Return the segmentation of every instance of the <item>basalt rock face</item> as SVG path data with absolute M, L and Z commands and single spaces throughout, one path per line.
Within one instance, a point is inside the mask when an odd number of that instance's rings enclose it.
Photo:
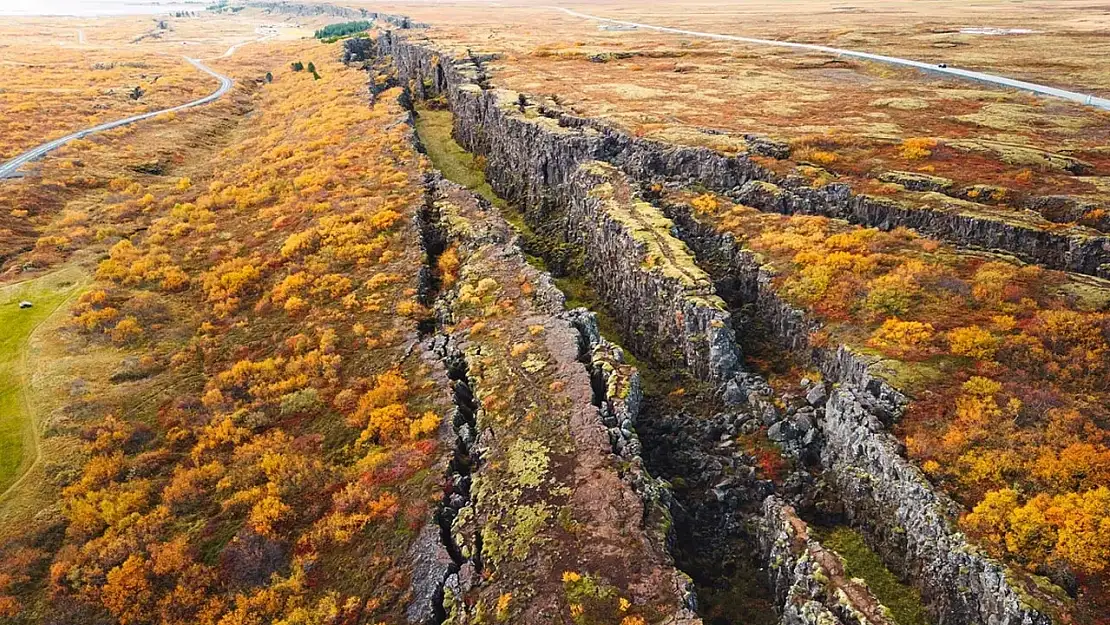
M 701 376 L 724 380 L 736 369 L 729 359 L 713 358 L 714 337 L 732 334 L 727 309 L 702 305 L 688 327 L 689 311 L 674 305 L 690 292 L 666 284 L 665 273 L 645 262 L 645 239 L 634 234 L 643 220 L 619 218 L 638 211 L 634 192 L 614 191 L 623 184 L 617 168 L 640 181 L 697 182 L 741 196 L 747 203 L 770 210 L 827 214 L 890 228 L 918 218 L 924 231 L 951 237 L 967 230 L 965 244 L 995 238 L 1045 264 L 1097 272 L 1098 244 L 1094 238 L 1074 249 L 1077 239 L 1062 236 L 1036 244 L 1036 237 L 1053 235 L 964 215 L 912 208 L 852 195 L 844 184 L 809 190 L 789 181 L 770 182 L 774 176 L 746 157 L 725 157 L 704 149 L 667 147 L 622 135 L 588 120 L 563 115 L 511 92 L 488 88 L 481 57 L 453 63 L 448 55 L 386 35 L 379 40 L 379 54 L 391 57 L 400 79 L 418 98 L 444 97 L 455 115 L 455 137 L 464 147 L 486 158 L 489 183 L 501 196 L 523 208 L 527 221 L 561 231 L 564 238 L 585 250 L 583 264 L 606 300 L 618 302 L 617 313 L 644 319 L 623 319 L 626 329 L 670 346 Z M 951 501 L 935 492 L 916 468 L 900 454 L 900 445 L 883 427 L 896 420 L 907 398 L 874 373 L 876 363 L 843 347 L 813 347 L 809 339 L 817 324 L 774 294 L 772 278 L 754 255 L 739 248 L 731 238 L 701 225 L 686 213 L 666 211 L 676 227 L 667 226 L 692 249 L 734 311 L 747 306 L 780 343 L 820 370 L 839 389 L 813 388 L 815 424 L 820 436 L 798 446 L 799 455 L 819 449 L 834 494 L 849 521 L 861 529 L 889 566 L 917 585 L 941 625 L 1048 625 L 1050 618 L 1030 607 L 1002 565 L 976 552 L 953 524 L 960 510 Z M 803 592 L 792 589 L 783 622 L 817 622 L 830 609 Z M 739 373 L 731 382 L 739 399 L 751 398 L 752 380 Z M 785 418 L 766 409 L 773 426 Z M 748 403 L 759 413 L 759 401 Z
M 490 183 L 505 198 L 532 211 L 559 200 L 560 191 L 582 163 L 597 159 L 617 166 L 641 182 L 671 181 L 700 184 L 761 210 L 829 216 L 883 229 L 905 227 L 960 245 L 1000 251 L 1052 268 L 1094 275 L 1110 275 L 1110 237 L 1089 228 L 1050 229 L 962 210 L 961 200 L 931 192 L 932 206 L 916 205 L 853 193 L 848 185 L 836 182 L 815 189 L 798 176 L 781 176 L 751 159 L 751 154 L 782 158 L 788 154 L 785 147 L 760 137 L 748 137 L 750 154 L 726 155 L 704 148 L 675 146 L 628 136 L 594 121 L 567 114 L 557 106 L 531 101 L 524 95 L 502 89 L 489 89 L 478 57 L 457 61 L 425 44 L 412 43 L 387 33 L 380 38 L 381 54 L 391 55 L 402 78 L 411 82 L 420 96 L 445 95 L 456 116 L 456 139 L 469 150 L 487 157 Z
M 764 501 L 762 517 L 757 522 L 759 546 L 767 563 L 766 574 L 777 603 L 782 606 L 782 623 L 790 625 L 798 624 L 817 625 L 895 625 L 887 615 L 887 611 L 865 586 L 847 577 L 842 564 L 838 557 L 809 536 L 806 524 L 795 514 L 794 510 L 772 495 Z
M 1110 275 L 1110 238 L 1090 229 L 1073 227 L 1065 231 L 1048 230 L 969 213 L 961 208 L 958 200 L 934 194 L 948 205 L 936 208 L 916 206 L 885 199 L 853 194 L 847 185 L 835 183 L 816 189 L 788 179 L 775 184 L 766 180 L 750 181 L 730 195 L 740 202 L 756 208 L 790 214 L 822 215 L 887 230 L 899 227 L 911 228 L 924 235 L 948 241 L 959 245 L 1004 252 L 1045 267 L 1104 277 Z
M 360 37 L 354 37 L 343 40 L 343 51 L 341 56 L 341 60 L 345 65 L 354 62 L 371 60 L 374 54 L 374 43 L 371 39 Z
M 481 73 L 476 62 L 446 66 L 420 52 L 425 49 L 405 44 L 392 44 L 392 38 L 383 40 L 382 51 L 392 49 L 401 75 L 424 97 L 445 93 L 456 116 L 455 136 L 464 147 L 487 158 L 487 177 L 498 194 L 524 208 L 525 217 L 536 229 L 559 229 L 562 240 L 584 250 L 583 267 L 605 300 L 621 303 L 612 311 L 624 327 L 634 349 L 657 355 L 662 362 L 678 358 L 698 375 L 723 381 L 738 369 L 740 357 L 724 303 L 713 294 L 711 281 L 693 262 L 691 253 L 669 235 L 670 223 L 654 207 L 636 199 L 625 176 L 617 168 L 590 160 L 590 156 L 614 150 L 608 140 L 616 136 L 591 130 L 569 131 L 543 115 L 532 118 L 512 114 L 530 106 L 505 92 L 480 90 L 474 82 Z M 467 124 L 461 120 L 486 120 Z
M 874 398 L 845 386 L 834 391 L 826 406 L 826 415 L 822 425 L 827 441 L 823 452 L 827 478 L 834 486 L 851 523 L 867 531 L 890 568 L 916 582 L 939 625 L 977 623 L 988 625 L 1050 625 L 1050 616 L 1032 607 L 1020 588 L 1020 580 L 1011 580 L 1004 565 L 981 554 L 953 525 L 960 507 L 931 487 L 923 473 L 900 454 L 900 445 L 875 415 Z
M 599 163 L 582 166 L 568 185 L 563 223 L 566 240 L 584 251 L 584 267 L 602 298 L 620 304 L 613 307 L 633 348 L 655 355 L 660 363 L 679 359 L 700 378 L 724 380 L 736 372 L 740 359 L 731 325 L 731 317 L 722 301 L 714 294 L 711 280 L 694 262 L 689 250 L 670 234 L 672 224 L 654 206 L 635 199 L 623 175 L 613 167 Z

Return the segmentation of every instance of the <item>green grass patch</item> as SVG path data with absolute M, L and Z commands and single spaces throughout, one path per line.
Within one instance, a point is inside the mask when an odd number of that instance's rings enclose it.
M 419 109 L 416 118 L 416 130 L 432 163 L 446 178 L 475 192 L 499 209 L 503 211 L 509 207 L 508 203 L 497 195 L 487 181 L 481 160 L 466 150 L 455 141 L 452 135 L 453 127 L 453 114 L 448 110 Z M 514 220 L 507 218 L 515 227 L 526 227 L 518 212 L 518 218 Z
M 34 461 L 35 437 L 33 416 L 30 412 L 24 393 L 26 349 L 30 337 L 36 328 L 83 285 L 84 277 L 79 269 L 67 269 L 5 287 L 0 288 L 0 350 L 0 493 L 5 492 Z M 18 307 L 22 301 L 30 301 L 34 306 L 24 309 Z
M 849 577 L 863 579 L 882 604 L 889 608 L 894 619 L 898 625 L 930 625 L 931 621 L 923 605 L 918 591 L 900 581 L 883 563 L 879 555 L 868 547 L 863 537 L 856 531 L 843 525 L 821 533 L 818 538 L 826 548 L 834 551 L 842 557 L 845 563 L 845 571 Z

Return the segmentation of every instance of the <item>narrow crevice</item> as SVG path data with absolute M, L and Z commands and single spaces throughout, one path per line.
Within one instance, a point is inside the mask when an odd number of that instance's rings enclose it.
M 449 617 L 446 594 L 448 586 L 464 566 L 470 565 L 479 575 L 481 571 L 481 541 L 475 540 L 475 553 L 465 553 L 455 538 L 455 522 L 462 510 L 471 504 L 472 475 L 479 467 L 477 416 L 480 404 L 471 385 L 466 359 L 449 335 L 443 329 L 445 312 L 437 316 L 430 315 L 419 323 L 420 335 L 443 364 L 451 384 L 451 395 L 454 408 L 450 423 L 452 453 L 445 472 L 442 499 L 433 516 L 438 530 L 439 542 L 451 561 L 442 570 L 431 600 L 432 616 L 425 622 L 431 625 L 441 625 Z M 418 302 L 430 309 L 436 309 L 443 296 L 442 281 L 436 269 L 438 261 L 447 246 L 446 235 L 440 227 L 433 191 L 433 181 L 427 181 L 424 205 L 415 220 L 425 254 L 425 264 L 419 269 Z
M 476 435 L 476 417 L 479 407 L 469 384 L 468 367 L 462 354 L 449 341 L 444 344 L 445 352 L 444 358 L 449 378 L 452 382 L 452 393 L 456 408 L 452 420 L 452 426 L 456 435 L 454 452 L 448 468 L 448 478 L 445 484 L 443 501 L 436 515 L 445 547 L 455 563 L 460 566 L 471 560 L 478 569 L 481 561 L 473 554 L 470 558 L 463 554 L 453 535 L 453 524 L 459 513 L 470 502 L 472 475 L 478 468 L 479 461 L 477 452 L 473 448 Z
M 418 271 L 418 284 L 417 301 L 426 308 L 431 309 L 440 295 L 442 284 L 436 268 L 439 258 L 446 248 L 446 241 L 441 231 L 435 226 L 437 219 L 436 211 L 430 192 L 425 191 L 425 204 L 416 216 L 415 221 L 422 247 L 425 254 L 425 261 Z M 434 317 L 428 316 L 418 321 L 418 329 L 421 337 L 426 338 L 436 331 L 437 325 Z

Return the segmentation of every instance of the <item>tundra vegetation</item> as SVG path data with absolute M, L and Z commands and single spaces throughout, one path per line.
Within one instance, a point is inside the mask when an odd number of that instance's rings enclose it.
M 68 207 L 38 216 L 37 241 L 10 264 L 28 267 L 87 265 L 95 277 L 67 311 L 57 331 L 75 354 L 109 353 L 116 365 L 88 370 L 44 428 L 44 448 L 68 447 L 69 456 L 48 458 L 52 470 L 33 486 L 57 493 L 45 509 L 26 511 L 21 532 L 6 518 L 0 605 L 3 618 L 27 623 L 53 617 L 90 622 L 276 622 L 362 614 L 376 622 L 395 619 L 403 608 L 408 576 L 401 559 L 441 495 L 440 443 L 436 435 L 450 404 L 432 364 L 411 351 L 424 310 L 416 301 L 417 271 L 424 257 L 410 220 L 423 204 L 422 167 L 391 97 L 370 108 L 360 92 L 364 74 L 329 61 L 319 79 L 287 69 L 297 45 L 266 51 L 273 83 L 243 85 L 230 101 L 189 115 L 208 133 L 200 148 L 163 146 L 175 175 L 128 170 L 146 127 L 89 139 L 44 162 L 41 178 L 7 197 L 14 205 L 57 186 Z M 72 160 L 91 158 L 103 149 L 133 155 L 86 169 L 72 166 Z M 49 313 L 59 298 L 42 293 L 20 323 Z M 185 173 L 175 158 L 206 152 L 210 161 Z M 246 74 L 261 73 L 250 54 L 236 65 Z M 255 123 L 238 125 L 239 107 L 252 109 Z M 91 392 L 105 385 L 149 392 Z
M 483 550 L 475 619 L 492 623 L 557 613 L 552 622 L 642 625 L 667 619 L 672 580 L 644 582 L 644 528 L 612 522 L 613 541 L 598 544 L 599 518 L 615 519 L 629 509 L 583 495 L 582 483 L 604 484 L 607 498 L 621 494 L 623 472 L 590 455 L 561 418 L 587 388 L 567 387 L 554 325 L 535 298 L 542 262 L 505 270 L 506 233 L 428 257 L 418 224 L 432 213 L 466 213 L 454 226 L 477 227 L 483 212 L 463 202 L 430 208 L 424 176 L 437 167 L 491 201 L 537 254 L 547 245 L 489 186 L 484 162 L 450 141 L 450 113 L 431 110 L 421 122 L 431 162 L 415 151 L 401 88 L 376 83 L 371 105 L 365 73 L 337 62 L 342 39 L 373 27 L 357 13 L 295 15 L 221 3 L 210 10 L 161 19 L 27 20 L 1 26 L 0 160 L 89 125 L 197 99 L 217 85 L 179 57 L 183 50 L 236 79 L 234 91 L 214 104 L 70 143 L 0 191 L 0 361 L 0 490 L 0 525 L 0 623 L 401 623 L 413 598 L 413 546 L 453 492 L 447 476 L 458 462 L 451 391 L 459 387 L 421 342 L 437 323 L 460 342 L 482 410 L 476 422 L 494 437 L 472 495 L 478 511 L 435 531 L 472 530 L 454 564 Z M 990 555 L 1066 586 L 1073 611 L 1063 622 L 1102 624 L 1110 609 L 1110 284 L 900 229 L 883 230 L 824 217 L 768 213 L 700 187 L 671 184 L 644 193 L 663 208 L 685 211 L 757 257 L 777 295 L 820 325 L 807 339 L 812 347 L 848 346 L 911 400 L 893 429 L 929 480 L 963 506 L 959 527 Z M 846 189 L 916 209 L 963 214 L 1086 239 L 1110 232 L 1110 116 L 1105 112 L 860 61 L 608 26 L 539 8 L 506 8 L 404 5 L 439 49 L 481 61 L 489 85 L 627 134 L 744 158 L 775 175 L 831 194 Z M 1107 94 L 1110 78 L 1098 57 L 1101 18 L 1080 25 L 1058 7 L 1012 7 L 999 26 L 1026 27 L 1033 18 L 1044 32 L 989 38 L 963 30 L 962 4 L 949 0 L 892 13 L 873 0 L 848 9 L 823 0 L 801 0 L 765 8 L 738 2 L 695 12 L 693 0 L 668 0 L 648 18 L 633 4 L 612 3 L 610 15 L 700 30 L 827 44 L 990 70 L 1004 60 L 1012 76 Z M 819 534 L 905 625 L 928 622 L 916 592 L 886 569 L 858 533 L 840 526 Z M 781 484 L 797 467 L 761 430 L 737 438 L 763 480 Z M 778 390 L 813 371 L 769 341 L 746 360 Z M 678 408 L 703 394 L 692 379 L 655 380 L 645 364 L 648 399 Z M 558 279 L 570 303 L 606 308 L 581 275 Z M 251 44 L 264 26 L 306 40 Z M 428 296 L 429 283 L 450 302 L 437 319 Z M 671 530 L 664 515 L 643 522 L 653 532 Z M 601 314 L 604 335 L 620 338 L 611 319 Z M 529 559 L 544 548 L 565 558 Z

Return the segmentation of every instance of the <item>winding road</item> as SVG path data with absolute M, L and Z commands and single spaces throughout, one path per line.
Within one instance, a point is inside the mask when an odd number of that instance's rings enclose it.
M 79 131 L 43 144 L 16 157 L 0 165 L 0 179 L 19 177 L 18 170 L 27 163 L 36 160 L 71 141 L 97 133 L 127 125 L 163 114 L 179 111 L 209 103 L 219 98 L 229 91 L 233 85 L 233 80 L 214 71 L 195 58 L 182 57 L 198 69 L 218 79 L 221 83 L 218 89 L 205 97 L 180 105 L 105 123 Z
M 816 51 L 839 56 L 846 56 L 913 68 L 1036 93 L 1096 107 L 1105 110 L 1110 110 L 1110 99 L 1065 90 L 1045 85 L 1018 80 L 992 74 L 932 64 L 914 60 L 811 44 L 693 31 L 620 20 L 587 14 L 556 6 L 548 7 L 575 17 L 631 27 L 689 36 L 754 44 Z

